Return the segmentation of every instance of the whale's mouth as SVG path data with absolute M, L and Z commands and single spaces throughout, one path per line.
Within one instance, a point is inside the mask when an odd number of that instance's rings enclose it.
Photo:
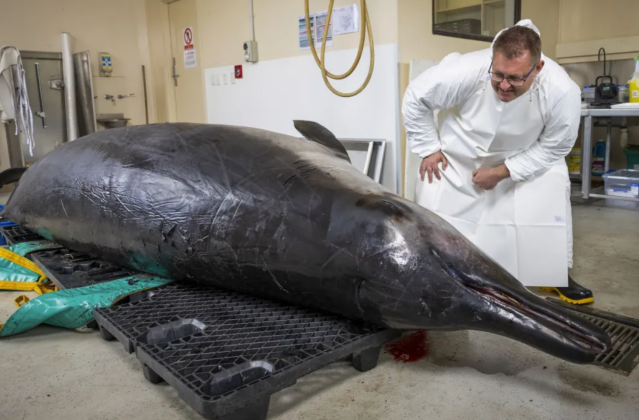
M 606 350 L 607 346 L 606 342 L 582 325 L 573 321 L 572 317 L 567 314 L 565 310 L 540 298 L 541 302 L 525 302 L 530 299 L 519 299 L 502 291 L 489 287 L 479 287 L 467 284 L 467 287 L 494 305 L 515 317 L 525 320 L 527 319 L 536 323 L 542 328 L 559 334 L 563 340 L 566 340 L 590 353 L 598 354 Z

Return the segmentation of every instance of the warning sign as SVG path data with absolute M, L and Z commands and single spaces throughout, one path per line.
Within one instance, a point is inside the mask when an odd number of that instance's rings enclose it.
M 184 49 L 185 51 L 188 50 L 194 49 L 194 44 L 193 27 L 187 27 L 183 29 L 183 33 Z
M 184 64 L 185 68 L 193 68 L 197 67 L 197 63 L 196 52 L 194 45 L 194 38 L 193 27 L 187 27 L 183 29 L 184 57 Z

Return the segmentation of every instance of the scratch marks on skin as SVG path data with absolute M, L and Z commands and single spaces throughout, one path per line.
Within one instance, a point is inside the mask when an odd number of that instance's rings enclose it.
M 294 175 L 295 178 L 296 176 L 307 189 L 311 192 L 311 196 L 309 198 L 309 204 L 314 197 L 315 199 L 316 192 L 314 188 L 306 182 L 305 178 L 304 178 L 298 174 L 299 170 L 296 166 L 292 166 L 278 156 L 273 157 L 279 161 L 282 165 L 290 170 Z M 290 185 L 289 180 L 292 181 L 290 178 L 284 183 L 289 182 L 286 186 Z
M 267 248 L 271 248 L 273 244 L 273 242 L 279 243 L 279 240 L 283 239 L 286 233 L 286 229 L 285 218 L 283 215 L 280 219 L 279 224 L 273 235 L 270 240 Z M 286 251 L 286 245 L 282 243 L 282 251 Z
M 65 214 L 68 219 L 68 214 L 65 207 L 63 202 L 62 201 L 61 199 L 60 202 L 61 204 Z
M 340 254 L 342 253 L 347 255 L 351 257 L 354 257 L 351 253 L 347 251 L 345 247 L 337 247 L 337 246 L 333 244 L 328 244 L 332 247 L 338 248 L 326 261 L 322 266 L 321 269 L 322 270 L 335 258 Z
M 441 291 L 437 297 L 438 305 L 443 308 L 439 314 L 440 318 L 445 318 L 449 312 L 453 309 L 453 307 L 457 306 L 455 297 L 455 293 L 451 290 L 444 290 L 446 291 Z
M 425 314 L 427 314 L 429 318 L 432 317 L 432 311 L 428 305 L 426 301 L 423 297 L 420 297 L 419 300 L 421 308 L 420 309 L 420 315 Z
M 356 306 L 360 314 L 363 315 L 364 311 L 361 305 L 361 295 L 362 291 L 363 279 L 358 279 L 356 284 L 354 288 L 355 292 L 355 296 L 354 298 Z
M 135 218 L 140 218 L 139 214 L 134 213 L 129 206 L 134 208 L 139 211 L 143 211 L 144 207 L 130 203 L 125 204 L 120 197 L 121 196 L 127 198 L 126 194 L 118 192 L 114 187 L 103 187 L 96 185 L 87 184 L 85 185 L 79 184 L 74 187 L 68 186 L 56 188 L 62 191 L 69 190 L 77 190 L 81 196 L 85 198 L 97 207 L 105 206 L 108 201 L 109 197 L 114 197 L 122 206 L 125 210 Z M 57 193 L 59 191 L 53 191 Z
M 364 255 L 362 259 L 368 259 L 374 257 L 378 255 L 397 248 L 398 246 L 396 242 L 393 242 L 373 252 L 368 253 Z
M 120 198 L 118 193 L 112 193 L 112 196 L 121 204 L 123 208 L 135 218 L 140 217 L 130 209 L 127 206 Z
M 243 205 L 244 201 L 240 198 L 239 200 L 241 200 L 236 204 L 236 208 L 232 216 L 230 222 L 229 220 L 229 225 L 232 226 L 237 216 L 238 212 L 242 205 Z M 217 215 L 216 216 L 217 218 Z
M 393 310 L 397 310 L 398 306 L 403 303 L 403 299 L 407 291 L 408 292 L 412 284 L 417 278 L 418 271 L 415 271 L 408 282 L 403 288 L 403 290 L 401 294 L 396 301 Z
M 276 277 L 271 271 L 268 266 L 263 255 L 261 255 L 262 260 L 264 264 L 265 269 L 268 271 L 271 276 L 271 277 L 274 282 L 278 287 L 281 290 L 288 294 L 291 293 L 283 287 L 278 281 Z
M 235 198 L 233 191 L 228 191 L 224 198 L 217 208 L 216 212 L 211 220 L 210 225 L 209 232 L 212 233 L 217 221 L 218 216 L 226 210 L 225 204 L 229 198 Z M 240 206 L 238 205 L 235 212 L 236 213 Z M 240 204 L 241 206 L 241 201 Z M 234 216 L 235 218 L 235 213 Z
M 313 165 L 309 163 L 305 163 L 299 160 L 295 162 L 296 170 L 293 175 L 288 178 L 283 184 L 284 187 L 289 187 L 294 180 L 299 179 L 303 181 L 308 179 L 313 171 L 318 169 Z M 327 172 L 326 176 L 327 175 L 331 176 Z M 306 186 L 307 185 L 305 181 Z
M 229 192 L 229 195 L 232 191 L 231 184 L 229 180 L 226 166 L 217 146 L 213 142 L 213 148 L 215 151 L 217 155 L 218 159 L 218 161 L 222 169 L 224 177 L 226 187 Z

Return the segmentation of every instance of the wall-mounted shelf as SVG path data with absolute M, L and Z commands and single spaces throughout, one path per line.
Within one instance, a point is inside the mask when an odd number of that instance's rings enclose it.
M 506 27 L 511 26 L 521 18 L 521 0 L 432 0 L 433 34 L 480 40 L 491 41 L 498 32 Z

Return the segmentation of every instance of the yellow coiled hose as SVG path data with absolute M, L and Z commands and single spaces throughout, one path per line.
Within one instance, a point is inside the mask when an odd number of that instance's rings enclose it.
M 315 47 L 315 41 L 311 32 L 309 12 L 309 0 L 305 0 L 305 6 L 306 28 L 309 35 L 309 41 L 311 50 L 317 64 L 321 70 L 323 79 L 327 87 L 335 94 L 341 97 L 352 97 L 358 94 L 364 90 L 368 84 L 372 76 L 374 68 L 374 47 L 373 36 L 367 9 L 366 0 L 360 0 L 361 19 L 360 38 L 358 52 L 355 61 L 349 70 L 345 73 L 341 75 L 334 75 L 326 70 L 325 61 L 325 53 L 328 30 L 331 20 L 334 2 L 334 0 L 330 0 L 326 20 L 326 27 L 324 31 L 321 48 L 321 60 L 318 56 Z M 336 90 L 330 83 L 328 78 L 336 80 L 344 79 L 351 75 L 358 65 L 362 55 L 366 33 L 368 33 L 370 53 L 370 62 L 368 74 L 362 86 L 353 92 L 349 93 L 343 93 Z

